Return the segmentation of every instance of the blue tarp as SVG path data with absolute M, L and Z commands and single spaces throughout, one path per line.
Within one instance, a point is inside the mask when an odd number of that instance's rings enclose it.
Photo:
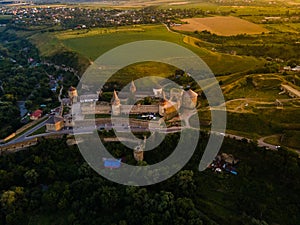
M 121 165 L 121 159 L 105 159 L 107 158 L 103 159 L 104 163 L 104 167 L 109 168 L 119 168 Z

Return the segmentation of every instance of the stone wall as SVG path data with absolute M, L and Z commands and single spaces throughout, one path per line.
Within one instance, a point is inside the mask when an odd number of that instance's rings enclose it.
M 55 134 L 50 134 L 46 136 L 40 137 L 36 137 L 29 140 L 27 140 L 17 143 L 6 145 L 0 146 L 0 155 L 13 153 L 18 151 L 23 150 L 31 146 L 33 146 L 37 144 L 40 139 L 60 139 L 62 138 L 64 134 L 57 134 L 53 133 Z
M 34 138 L 20 143 L 13 144 L 2 146 L 0 146 L 0 155 L 4 154 L 13 153 L 21 150 L 26 148 L 37 144 L 38 142 L 38 138 Z
M 121 105 L 121 113 L 124 114 L 139 114 L 154 113 L 158 113 L 159 111 L 159 106 L 157 105 L 132 105 L 134 106 L 128 105 Z
M 109 114 L 111 111 L 111 106 L 109 105 L 96 105 L 95 107 L 93 106 L 81 106 L 81 112 L 83 115 L 92 114 Z
M 99 126 L 103 125 L 107 126 L 111 126 L 114 122 L 109 118 L 97 118 L 94 120 L 90 120 L 88 119 L 80 121 L 76 121 L 75 123 L 75 127 L 79 128 L 80 127 L 84 128 L 85 127 L 92 127 L 96 125 Z M 132 118 L 129 119 L 129 125 L 128 122 L 128 118 L 116 117 L 114 118 L 119 125 L 128 126 L 126 125 L 135 126 L 146 128 L 148 128 L 149 121 L 148 120 L 144 120 Z
M 154 113 L 158 113 L 158 105 L 122 105 L 120 106 L 121 110 L 121 113 L 124 114 L 133 114 L 137 114 Z M 81 106 L 81 112 L 83 115 L 94 114 L 110 114 L 111 112 L 111 106 L 107 105 L 96 105 L 95 107 L 93 106 Z

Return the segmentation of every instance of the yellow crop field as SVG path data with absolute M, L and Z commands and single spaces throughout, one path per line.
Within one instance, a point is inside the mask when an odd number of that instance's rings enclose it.
M 212 33 L 223 36 L 229 36 L 241 34 L 260 34 L 263 32 L 267 33 L 269 31 L 263 27 L 258 25 L 236 17 L 227 16 L 229 17 L 221 16 L 215 16 L 217 17 L 197 18 L 193 18 L 183 19 L 182 21 L 188 24 L 183 24 L 179 26 L 178 25 L 173 27 L 174 30 L 195 32 L 193 31 L 202 31 L 206 30 Z

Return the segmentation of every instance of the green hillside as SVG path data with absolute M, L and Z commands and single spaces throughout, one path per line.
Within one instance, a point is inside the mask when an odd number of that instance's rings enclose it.
M 113 48 L 126 43 L 142 40 L 160 40 L 173 42 L 188 48 L 200 56 L 205 61 L 215 74 L 228 74 L 257 68 L 263 66 L 264 62 L 263 60 L 259 60 L 252 57 L 242 56 L 235 56 L 227 54 L 212 52 L 204 48 L 196 46 L 193 42 L 186 39 L 184 35 L 168 31 L 164 25 L 144 25 L 143 26 L 139 26 L 116 28 L 105 28 L 94 29 L 90 31 L 68 31 L 53 33 L 36 34 L 36 35 L 32 37 L 33 42 L 37 45 L 41 52 L 41 56 L 49 56 L 61 51 L 67 50 L 76 52 L 92 61 L 93 61 L 105 52 Z

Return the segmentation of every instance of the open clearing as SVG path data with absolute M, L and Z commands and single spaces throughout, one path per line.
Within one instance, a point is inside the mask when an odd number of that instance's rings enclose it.
M 217 17 L 198 18 L 194 18 L 182 19 L 183 22 L 187 22 L 187 24 L 183 24 L 180 26 L 174 26 L 173 29 L 181 31 L 188 31 L 192 32 L 197 31 L 202 31 L 206 30 L 212 33 L 223 36 L 229 36 L 241 34 L 260 34 L 263 32 L 268 32 L 268 30 L 256 24 L 234 17 L 230 16 L 226 17 L 222 16 L 215 16 Z

